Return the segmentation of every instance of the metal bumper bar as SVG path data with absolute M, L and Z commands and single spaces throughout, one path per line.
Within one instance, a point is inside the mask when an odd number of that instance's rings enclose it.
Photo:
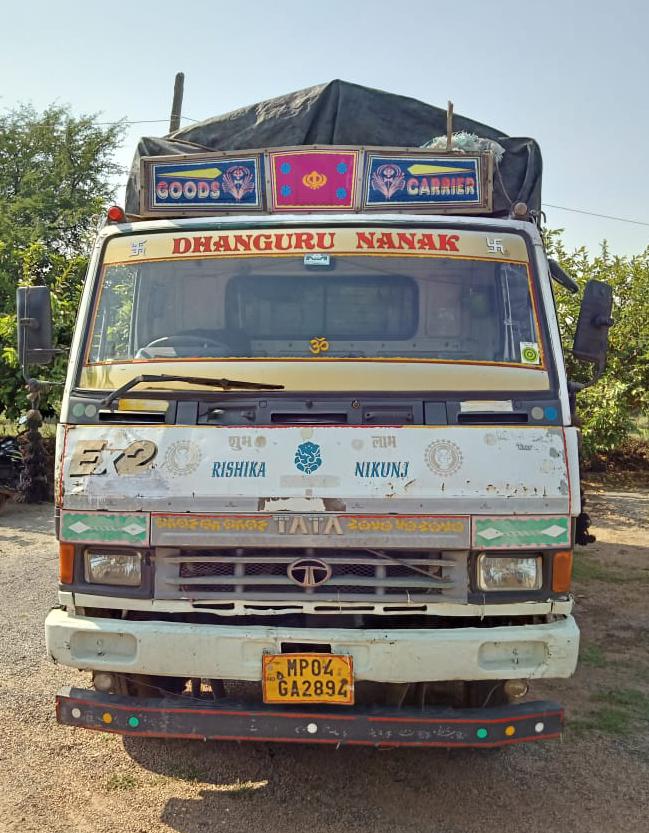
M 410 709 L 353 707 L 342 711 L 333 707 L 316 706 L 303 710 L 296 708 L 245 704 L 230 699 L 201 703 L 182 697 L 159 699 L 138 699 L 73 688 L 60 691 L 56 699 L 56 715 L 61 724 L 133 736 L 215 740 L 309 743 L 387 747 L 466 747 L 487 748 L 560 737 L 564 711 L 556 702 L 540 701 L 492 708 L 457 710 L 444 708 Z

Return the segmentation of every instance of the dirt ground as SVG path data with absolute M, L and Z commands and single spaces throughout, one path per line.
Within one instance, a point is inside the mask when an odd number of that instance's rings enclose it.
M 42 624 L 48 609 L 56 602 L 55 582 L 57 557 L 49 507 L 4 506 L 0 518 L 0 831 L 87 833 L 135 833 L 223 831 L 230 833 L 350 833 L 354 831 L 432 833 L 540 832 L 609 833 L 649 830 L 649 489 L 623 484 L 596 487 L 590 502 L 598 543 L 579 551 L 576 562 L 577 617 L 583 633 L 581 666 L 573 680 L 534 685 L 533 696 L 553 696 L 567 705 L 568 723 L 563 741 L 487 751 L 333 749 L 305 746 L 210 743 L 123 738 L 56 725 L 53 709 L 54 691 L 65 684 L 88 685 L 88 675 L 52 665 L 45 656 Z

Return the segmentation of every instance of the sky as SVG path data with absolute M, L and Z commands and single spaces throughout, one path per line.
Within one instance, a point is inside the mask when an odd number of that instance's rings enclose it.
M 547 0 L 543 2 L 468 0 L 453 3 L 418 0 L 397 3 L 384 0 L 274 0 L 268 3 L 255 0 L 194 0 L 187 4 L 158 0 L 153 4 L 113 4 L 91 0 L 26 0 L 9 3 L 2 3 L 0 38 L 0 111 L 26 102 L 41 110 L 52 103 L 69 104 L 75 113 L 101 113 L 100 121 L 153 121 L 129 126 L 117 161 L 128 168 L 139 135 L 163 135 L 167 132 L 175 72 L 186 73 L 182 125 L 336 78 L 406 95 L 443 107 L 452 99 L 456 112 L 497 128 L 511 136 L 533 136 L 540 144 L 544 161 L 543 197 L 549 227 L 564 229 L 564 240 L 570 249 L 585 245 L 594 253 L 605 238 L 614 254 L 634 255 L 649 245 L 647 138 L 649 131 L 649 2 L 642 0 Z M 632 224 L 549 207 L 560 206 L 638 221 Z

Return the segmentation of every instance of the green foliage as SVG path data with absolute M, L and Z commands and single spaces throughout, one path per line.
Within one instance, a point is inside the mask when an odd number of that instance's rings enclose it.
M 610 689 L 605 691 L 600 691 L 591 696 L 591 700 L 598 704 L 586 718 L 571 722 L 571 728 L 579 735 L 584 735 L 592 732 L 624 737 L 636 733 L 646 731 L 646 725 L 649 720 L 649 696 L 644 692 L 634 689 Z
M 585 644 L 582 639 L 580 647 L 579 658 L 580 662 L 584 665 L 595 668 L 602 668 L 607 665 L 607 661 L 603 651 L 597 644 Z
M 65 349 L 70 343 L 87 262 L 85 253 L 97 228 L 99 218 L 114 193 L 114 180 L 120 170 L 112 160 L 122 136 L 122 125 L 103 127 L 97 124 L 95 115 L 73 116 L 68 107 L 52 106 L 40 114 L 27 105 L 0 116 L 0 415 L 14 419 L 27 404 L 16 349 L 15 291 L 18 286 L 44 284 L 52 289 L 56 345 Z M 63 381 L 68 357 L 61 355 L 47 374 L 48 379 Z M 54 391 L 45 405 L 55 409 L 58 392 Z
M 629 435 L 638 417 L 649 413 L 649 248 L 642 253 L 631 257 L 612 256 L 603 242 L 599 255 L 591 257 L 583 246 L 570 254 L 565 250 L 558 231 L 545 232 L 548 251 L 577 282 L 582 290 L 588 280 L 595 279 L 607 282 L 612 287 L 614 300 L 613 316 L 615 323 L 610 332 L 610 348 L 606 373 L 595 385 L 578 394 L 578 412 L 582 425 L 585 454 L 589 457 L 618 448 Z M 581 297 L 555 287 L 555 294 L 569 379 L 585 382 L 590 378 L 591 368 L 572 359 L 570 351 L 578 316 Z

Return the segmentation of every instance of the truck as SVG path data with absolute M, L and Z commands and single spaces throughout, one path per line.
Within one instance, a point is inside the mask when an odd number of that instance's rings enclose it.
M 561 736 L 562 705 L 527 694 L 535 681 L 572 676 L 580 642 L 570 593 L 573 549 L 583 531 L 575 402 L 579 386 L 567 379 L 553 293 L 578 287 L 545 252 L 541 231 L 539 146 L 421 102 L 337 81 L 213 119 L 163 138 L 140 140 L 123 207 L 112 206 L 94 244 L 73 339 L 57 437 L 54 514 L 60 554 L 59 601 L 45 622 L 47 650 L 54 662 L 90 673 L 91 688 L 70 687 L 56 694 L 56 718 L 64 725 L 135 736 L 410 747 L 494 747 Z M 25 371 L 53 356 L 48 289 L 38 286 L 18 290 L 19 348 Z M 573 353 L 603 371 L 612 303 L 608 285 L 593 281 L 585 288 Z

